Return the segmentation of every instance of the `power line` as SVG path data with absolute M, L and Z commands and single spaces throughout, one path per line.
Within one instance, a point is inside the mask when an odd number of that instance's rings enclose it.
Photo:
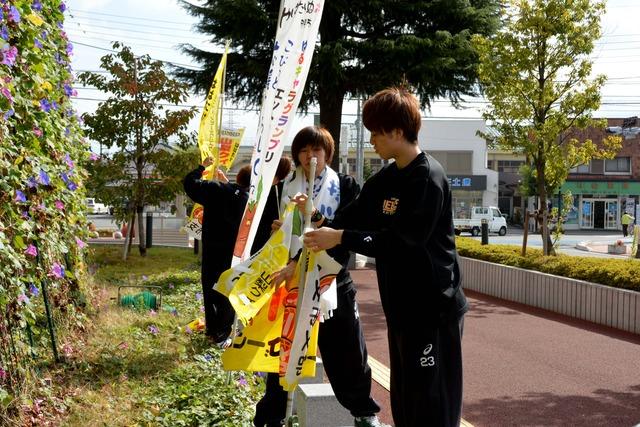
M 150 57 L 150 59 L 171 65 L 175 65 L 187 68 L 194 71 L 202 71 L 202 68 L 192 68 L 195 66 L 192 64 L 186 64 L 170 61 Z M 80 42 L 73 40 L 69 40 L 75 45 L 79 45 L 96 49 L 113 53 L 119 53 L 114 50 Z
M 88 11 L 74 8 L 73 11 L 90 15 L 97 15 L 115 17 L 135 20 L 150 21 L 156 22 L 167 23 L 177 25 L 191 25 L 187 22 L 180 22 L 164 20 L 148 18 L 142 18 L 130 16 L 114 14 L 105 13 L 92 11 Z

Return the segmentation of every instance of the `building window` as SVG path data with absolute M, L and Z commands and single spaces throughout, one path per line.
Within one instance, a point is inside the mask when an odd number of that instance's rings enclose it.
M 511 173 L 519 173 L 519 169 L 525 162 L 521 160 L 497 160 L 497 168 L 498 172 Z
M 630 173 L 630 157 L 620 157 L 618 158 L 605 160 L 605 173 Z
M 447 174 L 472 174 L 472 152 L 456 152 L 436 151 L 434 152 L 429 152 L 443 167 Z
M 584 165 L 580 165 L 575 168 L 570 169 L 570 174 L 586 174 L 590 173 L 590 165 L 588 164 L 582 164 Z
M 494 160 L 488 160 L 487 163 L 487 168 L 493 170 L 494 170 Z

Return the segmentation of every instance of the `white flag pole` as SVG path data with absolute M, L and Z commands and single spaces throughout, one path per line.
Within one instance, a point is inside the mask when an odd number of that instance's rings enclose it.
M 300 263 L 300 272 L 298 278 L 298 296 L 296 304 L 296 310 L 294 320 L 294 330 L 297 323 L 301 308 L 306 280 L 308 261 L 308 249 L 303 245 L 301 256 L 298 261 Z M 311 226 L 311 218 L 313 207 L 313 190 L 317 164 L 317 158 L 312 156 L 310 163 L 310 170 L 308 178 L 308 192 L 305 209 L 303 235 Z M 293 413 L 293 404 L 295 385 L 292 390 L 288 392 L 287 399 L 286 419 L 288 422 L 292 419 Z

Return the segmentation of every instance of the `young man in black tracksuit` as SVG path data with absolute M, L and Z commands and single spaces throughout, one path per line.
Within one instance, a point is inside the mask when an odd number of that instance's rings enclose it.
M 340 212 L 328 226 L 305 234 L 304 244 L 313 250 L 328 249 L 338 245 L 359 253 L 375 257 L 380 296 L 388 327 L 391 379 L 391 407 L 396 427 L 459 426 L 462 403 L 462 365 L 461 346 L 462 320 L 468 306 L 460 285 L 460 276 L 452 221 L 451 190 L 443 168 L 434 158 L 421 152 L 417 142 L 421 121 L 418 99 L 404 89 L 392 88 L 378 93 L 363 105 L 363 122 L 371 132 L 371 143 L 382 158 L 396 160 L 367 181 L 356 201 Z
M 236 178 L 237 183 L 229 183 L 224 180 L 202 180 L 202 174 L 207 166 L 211 164 L 211 159 L 205 159 L 202 165 L 190 172 L 183 181 L 183 186 L 186 193 L 193 201 L 200 204 L 204 207 L 202 224 L 202 260 L 201 277 L 205 315 L 205 334 L 217 343 L 223 343 L 231 333 L 235 313 L 227 297 L 212 289 L 220 274 L 231 266 L 232 256 L 238 229 L 248 197 L 248 189 L 250 182 L 250 165 L 240 168 Z

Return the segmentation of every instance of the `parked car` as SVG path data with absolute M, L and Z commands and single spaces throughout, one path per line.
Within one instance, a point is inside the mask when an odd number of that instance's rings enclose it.
M 469 232 L 474 236 L 478 236 L 481 230 L 482 219 L 487 220 L 489 233 L 490 232 L 498 233 L 501 237 L 507 234 L 507 223 L 505 218 L 500 211 L 498 207 L 491 206 L 487 207 L 480 207 L 476 206 L 471 208 L 471 219 L 461 218 L 454 218 L 453 221 L 456 234 L 460 234 L 462 232 Z
M 98 202 L 96 202 L 94 198 L 86 198 L 85 201 L 86 204 L 88 209 L 88 212 L 92 214 L 107 214 L 111 212 L 111 208 L 110 207 Z

